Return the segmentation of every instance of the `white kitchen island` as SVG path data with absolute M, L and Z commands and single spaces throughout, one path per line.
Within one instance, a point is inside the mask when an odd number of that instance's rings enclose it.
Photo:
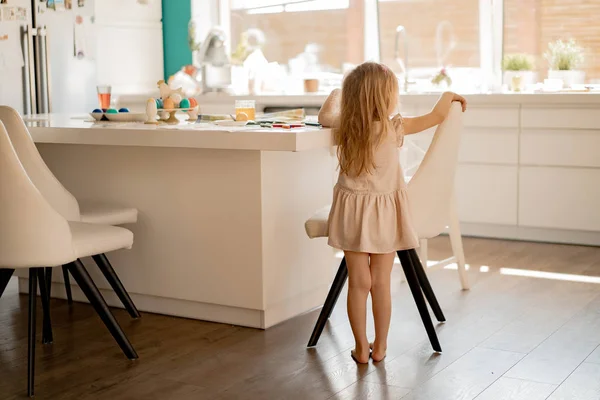
M 330 153 L 330 131 L 325 129 L 298 129 L 290 130 L 216 127 L 184 122 L 177 126 L 88 122 L 69 116 L 53 115 L 26 120 L 30 131 L 45 161 L 63 184 L 79 199 L 101 200 L 139 208 L 139 223 L 127 227 L 135 233 L 134 249 L 107 254 L 139 310 L 265 329 L 323 304 L 336 266 L 335 252 L 322 240 L 308 240 L 304 230 L 304 222 L 314 211 L 331 202 L 335 158 Z M 122 306 L 93 264 L 85 263 L 110 305 Z M 60 273 L 55 273 L 52 293 L 57 297 L 66 297 Z M 74 285 L 72 294 L 76 300 L 84 300 L 83 294 Z M 26 279 L 20 278 L 20 289 L 26 290 Z

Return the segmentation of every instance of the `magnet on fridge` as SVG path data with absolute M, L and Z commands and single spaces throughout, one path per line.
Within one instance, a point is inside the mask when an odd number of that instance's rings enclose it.
M 65 8 L 68 10 L 72 9 L 72 0 L 64 0 L 65 2 Z
M 6 0 L 0 0 L 0 4 L 6 4 L 9 2 Z
M 78 7 L 84 7 L 85 5 L 85 0 L 77 0 Z
M 17 10 L 17 19 L 20 21 L 26 21 L 27 19 L 27 9 L 23 7 L 18 7 Z
M 17 7 L 10 7 L 8 8 L 4 8 L 2 14 L 2 19 L 5 21 L 16 21 L 17 19 Z
M 48 9 L 52 9 L 56 11 L 61 11 L 65 9 L 65 0 L 47 0 L 47 7 Z

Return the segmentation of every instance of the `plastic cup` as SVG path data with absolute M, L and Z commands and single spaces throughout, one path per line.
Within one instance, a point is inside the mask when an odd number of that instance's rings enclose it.
M 97 89 L 99 104 L 101 109 L 106 109 L 110 108 L 111 98 L 111 86 L 107 85 L 99 85 L 98 84 Z
M 246 114 L 248 120 L 255 121 L 255 100 L 235 100 L 235 110 L 236 120 L 239 120 L 238 116 L 242 113 Z

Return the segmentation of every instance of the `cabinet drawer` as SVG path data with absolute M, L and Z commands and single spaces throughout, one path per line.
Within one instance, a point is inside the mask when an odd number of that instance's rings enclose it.
M 481 127 L 504 128 L 518 128 L 519 124 L 519 110 L 515 107 L 506 107 L 496 106 L 492 108 L 484 107 L 471 107 L 464 115 L 464 127 Z
M 519 225 L 533 227 L 596 231 L 600 231 L 600 170 L 591 169 L 567 168 L 522 167 L 520 173 L 519 196 Z
M 517 164 L 518 158 L 518 129 L 465 128 L 461 140 L 461 144 L 459 156 L 459 162 L 487 163 L 488 164 Z
M 526 108 L 524 107 L 521 112 L 521 122 L 522 128 L 538 128 L 591 129 L 600 129 L 600 108 Z
M 528 129 L 522 131 L 521 138 L 521 147 L 520 160 L 521 164 L 552 166 L 600 167 L 600 131 L 580 130 L 536 130 Z
M 456 193 L 458 204 L 459 217 L 461 222 L 482 223 L 513 225 L 517 224 L 517 166 L 509 166 L 477 165 L 459 165 L 456 178 Z

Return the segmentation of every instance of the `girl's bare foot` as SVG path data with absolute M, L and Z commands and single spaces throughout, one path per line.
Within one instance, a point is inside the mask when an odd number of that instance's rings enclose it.
M 376 347 L 374 343 L 370 343 L 371 355 L 371 357 L 375 363 L 383 360 L 386 356 L 386 349 L 385 347 L 381 348 L 378 346 Z
M 359 346 L 357 345 L 355 349 L 351 351 L 351 356 L 354 361 L 359 364 L 367 364 L 369 359 L 370 354 L 369 349 L 368 347 Z

